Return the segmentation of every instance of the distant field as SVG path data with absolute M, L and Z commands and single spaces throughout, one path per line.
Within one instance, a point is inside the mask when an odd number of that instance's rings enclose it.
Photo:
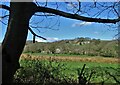
M 47 55 L 33 54 L 22 54 L 21 57 L 22 60 L 41 60 L 39 61 L 44 60 L 50 60 L 57 61 L 61 63 L 63 63 L 68 67 L 72 69 L 81 68 L 85 63 L 87 66 L 88 67 L 100 67 L 98 66 L 103 67 L 109 67 L 118 68 L 120 64 L 120 63 L 117 62 L 120 61 L 116 58 L 111 58 L 97 57 L 93 57 L 85 56 L 87 57 L 81 56 L 83 57 L 79 56 L 65 56 L 61 55 L 63 56 Z
M 89 62 L 104 63 L 118 63 L 119 61 L 119 59 L 117 58 L 108 58 L 97 56 L 92 57 L 94 56 L 90 57 L 92 56 L 79 55 L 51 55 L 41 54 L 36 53 L 32 54 L 22 54 L 21 59 L 24 59 L 37 60 L 35 59 L 40 60 L 49 60 L 49 59 L 61 61 L 75 61 L 80 62 L 78 61 L 83 62 Z

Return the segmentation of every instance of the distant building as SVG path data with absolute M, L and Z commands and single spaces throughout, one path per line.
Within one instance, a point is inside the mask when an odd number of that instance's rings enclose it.
M 84 41 L 79 43 L 81 44 L 79 45 L 89 44 L 91 42 L 89 41 Z
M 60 53 L 61 51 L 58 47 L 55 51 L 55 53 Z

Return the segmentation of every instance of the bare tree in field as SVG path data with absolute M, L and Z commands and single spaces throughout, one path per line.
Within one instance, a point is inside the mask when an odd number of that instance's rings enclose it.
M 32 16 L 36 16 L 34 15 L 41 17 L 39 18 L 40 20 L 43 13 L 45 17 L 54 16 L 56 17 L 56 15 L 61 16 L 67 18 L 84 21 L 88 22 L 107 23 L 115 24 L 120 21 L 120 19 L 117 8 L 119 4 L 118 2 L 114 2 L 110 3 L 109 4 L 105 3 L 94 2 L 86 4 L 77 0 L 76 0 L 75 4 L 74 2 L 61 2 L 65 5 L 60 5 L 61 3 L 56 2 L 52 3 L 46 2 L 35 2 L 37 3 L 30 1 L 32 2 L 12 2 L 12 0 L 11 0 L 10 5 L 11 6 L 7 6 L 3 4 L 0 5 L 0 8 L 4 9 L 8 11 L 9 11 L 9 15 L 5 15 L 1 16 L 1 18 L 5 18 L 5 17 L 9 16 L 7 27 L 7 30 L 4 39 L 2 43 L 2 82 L 3 84 L 8 83 L 8 84 L 12 84 L 14 73 L 15 75 L 16 70 L 20 67 L 19 64 L 19 59 L 25 45 L 27 36 L 28 34 L 28 29 L 34 36 L 34 40 L 36 36 L 44 39 L 46 39 L 38 35 L 30 28 L 30 24 L 29 22 Z M 103 18 L 99 16 L 104 13 L 107 9 L 108 10 L 108 14 L 106 18 L 103 19 Z M 60 8 L 62 6 L 66 6 L 67 8 L 68 4 L 71 8 L 69 10 L 69 8 L 64 11 L 61 11 Z M 92 9 L 96 9 L 94 8 L 99 9 L 97 13 L 91 14 Z M 110 18 L 111 13 L 115 15 L 113 16 L 116 16 L 114 20 L 111 16 Z M 51 8 L 49 4 L 53 4 L 54 8 Z M 40 15 L 38 14 L 39 12 L 40 14 Z M 31 27 L 33 27 L 32 24 Z M 89 10 L 86 10 L 87 9 Z M 35 26 L 34 27 L 35 29 Z

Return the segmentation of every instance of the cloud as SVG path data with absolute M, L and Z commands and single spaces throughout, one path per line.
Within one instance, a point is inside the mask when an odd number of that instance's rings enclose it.
M 67 4 L 67 9 L 73 9 L 74 8 L 74 4 L 68 3 Z
M 39 38 L 34 39 L 38 42 L 52 42 L 60 40 L 57 38 L 53 38 L 47 37 L 49 38 L 45 38 L 48 40 L 44 40 Z
M 47 38 L 47 41 L 50 42 L 58 41 L 60 39 L 56 38 Z
M 38 39 L 34 39 L 38 42 L 47 42 L 47 40 L 44 40 L 40 38 L 36 38 Z
M 94 32 L 94 34 L 99 34 L 99 32 Z
M 76 27 L 89 25 L 93 24 L 93 22 L 83 22 L 79 23 L 77 22 L 73 24 L 72 27 Z

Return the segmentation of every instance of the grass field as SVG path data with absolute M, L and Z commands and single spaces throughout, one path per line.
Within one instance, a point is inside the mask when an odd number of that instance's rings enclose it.
M 115 64 L 119 63 L 119 59 L 117 58 L 113 58 L 105 57 L 107 58 L 99 56 L 94 56 L 90 57 L 92 56 L 82 55 L 75 55 L 61 54 L 47 54 L 33 53 L 32 54 L 28 53 L 26 54 L 22 54 L 21 59 L 24 59 L 37 60 L 35 59 L 40 60 L 49 60 L 50 59 L 60 61 L 69 61 L 67 62 L 71 61 L 75 62 L 73 61 L 78 62 L 88 62 L 103 63 L 107 63 L 108 65 L 108 63 L 112 64 L 115 63 Z
M 21 57 L 21 59 L 36 60 L 55 60 L 65 64 L 66 65 L 68 66 L 66 67 L 73 68 L 81 68 L 85 63 L 87 66 L 88 67 L 99 67 L 97 66 L 104 67 L 109 67 L 118 68 L 120 63 L 117 63 L 120 61 L 116 58 L 111 58 L 97 57 L 91 57 L 85 56 L 87 57 L 81 56 L 83 57 L 79 56 L 68 56 L 58 55 L 60 56 L 52 55 L 45 55 L 41 54 L 43 55 L 39 54 L 23 54 Z
M 88 73 L 91 71 L 90 69 L 95 69 L 97 71 L 98 71 L 99 75 L 97 76 L 99 76 L 99 77 L 94 80 L 91 81 L 94 82 L 99 82 L 105 79 L 106 79 L 108 78 L 104 78 L 100 76 L 100 75 L 106 75 L 106 73 L 102 72 L 104 73 L 100 73 L 105 69 L 106 71 L 106 69 L 113 74 L 115 74 L 117 71 L 115 69 L 119 68 L 120 63 L 117 62 L 120 61 L 116 58 L 106 58 L 98 56 L 93 57 L 89 56 L 69 55 L 51 55 L 41 54 L 35 53 L 33 54 L 22 54 L 20 59 L 21 61 L 20 60 L 21 65 L 23 65 L 24 62 L 21 62 L 23 60 L 38 61 L 47 63 L 48 65 L 51 64 L 47 61 L 52 61 L 52 63 L 53 67 L 57 65 L 60 66 L 57 64 L 61 64 L 65 66 L 66 69 L 67 67 L 67 69 L 63 71 L 64 75 L 70 76 L 70 78 L 77 79 L 78 77 L 78 70 L 82 70 L 81 69 L 85 63 L 86 65 L 85 69 L 86 67 L 86 69 L 89 68 L 89 69 L 89 70 L 85 70 L 87 74 Z M 115 83 L 114 79 L 112 78 L 110 79 L 106 82 L 111 82 Z M 120 76 L 119 77 L 120 79 Z

